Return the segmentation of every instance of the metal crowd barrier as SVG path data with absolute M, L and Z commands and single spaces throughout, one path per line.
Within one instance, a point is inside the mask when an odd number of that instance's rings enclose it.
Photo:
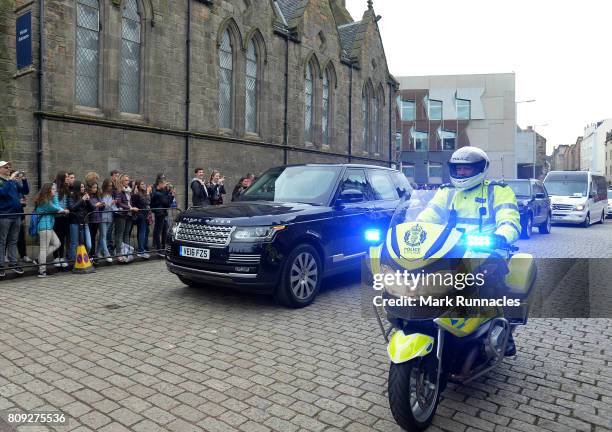
M 117 263 L 120 257 L 128 258 L 132 256 L 136 259 L 143 260 L 138 255 L 138 228 L 135 223 L 136 213 L 129 210 L 104 210 L 89 212 L 85 218 L 85 223 L 79 226 L 79 240 L 76 245 L 83 244 L 85 226 L 90 227 L 92 216 L 113 213 L 113 221 L 109 230 L 110 234 L 107 238 L 107 244 L 113 263 Z M 165 240 L 174 220 L 183 210 L 179 208 L 154 208 L 141 210 L 146 219 L 149 212 L 152 216 L 147 218 L 152 224 L 146 223 L 146 232 L 144 254 L 148 254 L 150 259 L 165 253 Z M 0 214 L 0 218 L 17 217 L 21 218 L 21 225 L 18 242 L 18 266 L 24 269 L 34 268 L 38 269 L 40 242 L 39 236 L 33 237 L 29 235 L 29 228 L 31 217 L 34 213 L 25 213 Z M 48 272 L 50 269 L 65 270 L 70 270 L 75 263 L 76 255 L 70 257 L 70 226 L 64 245 L 64 259 L 68 266 L 57 268 L 54 261 L 56 254 L 47 256 L 46 267 Z M 130 247 L 118 249 L 115 244 L 115 223 L 120 214 L 125 214 L 127 236 L 124 234 L 124 243 Z M 105 257 L 98 257 L 98 249 L 100 232 L 99 228 L 96 237 L 92 241 L 91 247 L 88 251 L 88 255 L 95 265 L 101 264 L 106 265 Z M 163 220 L 160 235 L 160 248 L 154 248 L 154 233 L 155 221 L 160 218 L 165 219 L 167 229 L 163 230 Z M 53 212 L 36 215 L 54 215 L 56 218 L 54 226 L 57 227 L 57 220 L 61 218 L 67 219 L 69 214 Z M 37 262 L 26 263 L 23 259 L 25 255 Z M 10 273 L 9 261 L 5 259 L 5 270 Z M 130 252 L 125 253 L 120 249 L 125 249 Z M 167 212 L 166 217 L 161 213 Z M 7 251 L 0 251 L 0 253 L 7 253 Z M 60 242 L 64 241 L 60 237 Z

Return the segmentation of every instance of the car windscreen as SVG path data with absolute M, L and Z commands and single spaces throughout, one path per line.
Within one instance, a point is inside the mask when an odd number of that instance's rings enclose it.
M 261 176 L 241 197 L 240 201 L 262 200 L 278 202 L 295 202 L 326 206 L 341 168 L 330 166 L 290 166 L 270 169 Z
M 587 181 L 565 181 L 551 180 L 549 181 L 545 181 L 545 186 L 547 191 L 549 195 L 558 196 L 576 196 L 587 197 Z
M 529 183 L 526 181 L 515 181 L 517 182 L 510 181 L 505 182 L 507 183 L 514 192 L 517 197 L 531 197 L 531 193 Z

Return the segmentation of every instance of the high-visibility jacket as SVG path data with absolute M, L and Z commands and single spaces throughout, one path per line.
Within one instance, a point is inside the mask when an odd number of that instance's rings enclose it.
M 449 211 L 454 208 L 457 213 L 457 228 L 464 228 L 466 232 L 477 231 L 480 225 L 480 215 L 483 211 L 481 228 L 483 233 L 493 233 L 503 236 L 509 244 L 517 240 L 521 231 L 520 216 L 515 194 L 510 187 L 502 183 L 486 180 L 481 185 L 466 191 L 457 190 L 451 185 L 443 185 L 428 204 L 418 217 L 419 221 L 435 223 L 447 223 Z

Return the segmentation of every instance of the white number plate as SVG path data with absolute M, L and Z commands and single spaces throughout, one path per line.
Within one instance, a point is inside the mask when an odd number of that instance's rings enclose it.
M 181 246 L 180 249 L 180 256 L 188 257 L 193 258 L 207 260 L 210 258 L 210 249 L 197 248 Z

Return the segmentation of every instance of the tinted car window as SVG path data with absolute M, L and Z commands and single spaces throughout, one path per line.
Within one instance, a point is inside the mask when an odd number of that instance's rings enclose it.
M 340 193 L 345 190 L 354 189 L 358 190 L 362 192 L 364 196 L 364 200 L 370 200 L 370 195 L 368 185 L 365 175 L 365 171 L 361 169 L 348 169 L 340 188 Z
M 396 194 L 395 187 L 389 176 L 388 176 L 386 171 L 376 170 L 370 170 L 369 173 L 371 185 L 374 193 L 374 199 L 379 200 L 394 200 L 398 199 Z
M 507 181 L 508 186 L 511 187 L 517 197 L 530 197 L 531 195 L 530 186 L 528 181 Z
M 401 173 L 397 171 L 392 171 L 391 176 L 395 184 L 397 194 L 400 198 L 409 197 L 412 192 L 412 188 L 409 183 L 405 176 Z
M 533 190 L 534 194 L 541 193 L 543 193 L 545 196 L 546 194 L 545 190 L 543 187 L 540 183 L 534 183 L 533 186 Z
M 252 186 L 248 188 L 242 196 L 240 201 L 259 200 L 264 200 L 278 202 L 295 202 L 322 205 L 327 204 L 339 172 L 339 168 L 322 166 L 290 166 L 271 169 L 262 175 Z

